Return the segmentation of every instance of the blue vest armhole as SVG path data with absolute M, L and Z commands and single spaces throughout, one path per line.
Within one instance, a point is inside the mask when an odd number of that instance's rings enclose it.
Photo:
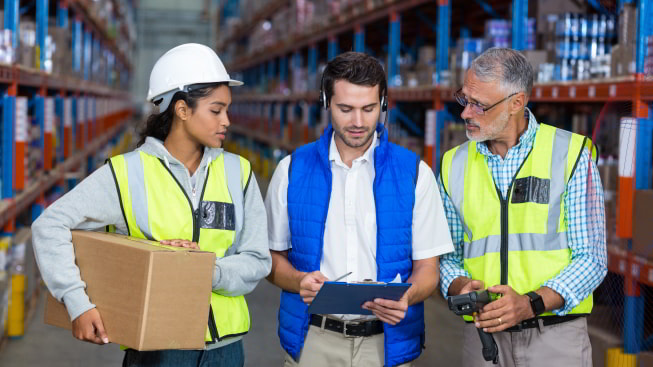
M 417 156 L 416 159 L 416 166 L 415 180 L 414 182 L 416 186 L 417 184 L 419 175 L 419 171 L 420 165 L 421 160 L 419 156 Z

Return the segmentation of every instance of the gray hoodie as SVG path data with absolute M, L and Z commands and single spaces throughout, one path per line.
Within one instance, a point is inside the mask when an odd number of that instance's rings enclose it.
M 114 179 L 110 167 L 105 164 L 79 183 L 75 188 L 48 207 L 32 225 L 33 243 L 37 262 L 43 278 L 53 296 L 64 303 L 72 320 L 94 307 L 85 291 L 85 284 L 80 277 L 71 240 L 71 229 L 101 230 L 108 225 L 116 225 L 116 233 L 127 234 L 127 226 L 124 220 Z M 239 245 L 231 246 L 223 258 L 216 259 L 212 283 L 214 291 L 220 294 L 232 296 L 244 295 L 252 291 L 261 279 L 267 276 L 271 269 L 271 258 L 268 245 L 266 213 L 259 187 L 253 174 L 244 197 L 244 221 Z M 208 165 L 224 151 L 218 148 L 205 148 L 201 163 L 192 178 L 184 165 L 170 154 L 159 139 L 148 137 L 143 145 L 137 149 L 162 159 L 186 192 L 192 203 L 194 210 L 199 206 L 201 187 L 204 181 Z

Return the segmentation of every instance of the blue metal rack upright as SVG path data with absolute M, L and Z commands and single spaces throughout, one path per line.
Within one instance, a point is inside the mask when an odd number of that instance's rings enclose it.
M 72 63 L 73 71 L 77 73 L 81 73 L 83 69 L 82 70 L 83 54 L 83 39 L 82 22 L 79 16 L 74 18 L 72 26 L 72 56 L 73 58 Z
M 365 52 L 365 30 L 363 26 L 359 24 L 358 23 L 355 27 L 354 34 L 354 45 L 353 50 L 356 52 Z
M 389 87 L 393 87 L 401 85 L 398 79 L 399 77 L 398 61 L 401 44 L 401 25 L 400 14 L 396 12 L 392 12 L 390 15 L 389 32 L 388 57 L 388 83 Z
M 516 50 L 526 50 L 526 43 L 527 29 L 526 25 L 528 16 L 528 0 L 513 0 L 512 15 L 512 48 Z
M 653 4 L 648 0 L 639 0 L 637 5 L 638 11 L 636 43 L 636 66 L 635 99 L 633 103 L 633 109 L 634 117 L 638 119 L 636 136 L 635 169 L 635 190 L 651 189 L 651 141 L 653 137 L 653 116 L 650 105 L 641 99 L 641 89 L 640 82 L 644 80 L 644 61 L 646 56 L 648 36 L 653 35 Z M 624 347 L 624 354 L 637 354 L 653 343 L 653 335 L 644 340 L 643 332 L 645 299 L 640 292 L 640 285 L 637 279 L 633 277 L 632 272 L 625 272 L 624 283 L 624 325 L 623 329 Z M 628 239 L 628 250 L 632 252 L 632 239 Z

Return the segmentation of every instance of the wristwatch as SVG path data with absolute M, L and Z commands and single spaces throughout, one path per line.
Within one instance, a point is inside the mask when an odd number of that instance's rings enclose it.
M 535 316 L 537 316 L 545 312 L 545 306 L 543 300 L 541 296 L 535 292 L 528 292 L 527 295 L 530 299 L 530 304 L 532 309 Z

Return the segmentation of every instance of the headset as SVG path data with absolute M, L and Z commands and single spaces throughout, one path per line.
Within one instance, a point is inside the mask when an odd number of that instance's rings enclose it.
M 319 98 L 319 103 L 326 111 L 330 106 L 330 98 L 326 95 L 326 91 L 324 85 L 324 76 L 325 72 L 323 72 L 321 78 Z M 388 107 L 387 84 L 387 80 L 379 87 L 383 87 L 383 91 L 381 99 L 381 111 L 385 113 L 385 121 L 384 125 L 387 125 L 388 117 L 388 112 L 387 114 Z

